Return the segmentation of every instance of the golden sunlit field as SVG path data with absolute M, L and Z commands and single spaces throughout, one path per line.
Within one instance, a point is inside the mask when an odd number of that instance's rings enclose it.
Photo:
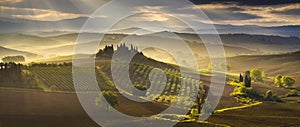
M 299 0 L 183 0 L 28 0 L 0 0 L 0 127 L 145 127 L 201 127 L 300 127 L 300 4 Z

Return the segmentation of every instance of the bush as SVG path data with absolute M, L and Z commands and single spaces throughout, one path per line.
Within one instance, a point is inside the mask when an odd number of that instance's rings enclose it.
M 273 94 L 271 90 L 270 90 L 266 91 L 266 92 L 264 96 L 264 101 L 271 101 L 282 102 L 282 100 L 277 96 Z
M 237 87 L 235 87 L 234 90 L 230 95 L 231 96 L 236 97 L 240 96 L 245 97 L 249 96 L 252 92 L 252 88 L 251 87 L 239 86 Z
M 197 108 L 193 108 L 193 110 L 192 108 L 190 112 L 192 116 L 197 116 L 198 114 L 198 109 Z
M 230 81 L 226 83 L 234 87 L 240 87 L 245 86 L 244 82 L 240 82 L 236 80 L 232 81 Z
M 264 100 L 269 101 L 273 100 L 273 94 L 271 90 L 267 90 L 269 91 L 266 91 L 264 98 Z

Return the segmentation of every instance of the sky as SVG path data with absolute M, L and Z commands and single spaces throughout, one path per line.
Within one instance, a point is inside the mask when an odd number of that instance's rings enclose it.
M 196 5 L 177 8 L 170 6 L 161 6 L 160 1 L 154 1 L 157 2 L 156 6 L 149 6 L 138 3 L 139 6 L 132 8 L 131 11 L 141 11 L 145 13 L 138 15 L 126 19 L 116 27 L 120 29 L 124 28 L 137 27 L 149 26 L 162 23 L 163 24 L 173 24 L 169 26 L 176 26 L 175 30 L 184 32 L 189 30 L 179 23 L 174 22 L 173 17 L 187 18 L 197 24 L 214 24 L 219 29 L 228 29 L 223 31 L 230 33 L 235 31 L 229 29 L 238 28 L 237 32 L 246 32 L 251 30 L 241 30 L 246 27 L 265 28 L 287 26 L 293 26 L 300 25 L 300 2 L 297 0 L 276 0 L 272 1 L 258 0 L 218 0 L 214 1 L 210 0 L 190 0 Z M 88 18 L 92 18 L 100 24 L 104 26 L 109 25 L 113 18 L 113 14 L 99 15 L 91 17 L 91 14 L 98 8 L 110 1 L 108 0 L 0 0 L 0 25 L 1 29 L 0 32 L 13 32 L 58 30 L 73 31 L 79 31 L 84 23 Z M 208 16 L 210 20 L 200 19 L 193 12 L 199 8 Z M 173 11 L 176 10 L 176 14 L 170 16 L 162 13 L 168 11 Z M 118 6 L 127 6 L 125 4 Z

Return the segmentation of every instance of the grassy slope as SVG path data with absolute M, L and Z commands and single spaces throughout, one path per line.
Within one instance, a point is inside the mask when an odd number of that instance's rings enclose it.
M 281 103 L 276 103 L 268 102 L 261 105 L 249 108 L 231 111 L 221 113 L 221 114 L 212 115 L 208 120 L 209 122 L 224 124 L 232 126 L 241 126 L 245 127 L 256 126 L 299 126 L 300 124 L 300 117 L 299 113 L 300 109 L 300 104 L 298 103 L 291 104 Z
M 231 70 L 232 72 L 241 73 L 245 71 L 245 70 L 249 70 L 255 68 L 264 71 L 270 75 L 270 76 L 274 76 L 278 74 L 293 76 L 296 80 L 296 82 L 295 86 L 299 87 L 300 85 L 300 58 L 300 52 L 296 52 L 294 53 L 278 55 L 271 55 L 251 56 L 243 56 L 233 57 L 227 58 L 227 62 L 232 65 L 232 69 Z

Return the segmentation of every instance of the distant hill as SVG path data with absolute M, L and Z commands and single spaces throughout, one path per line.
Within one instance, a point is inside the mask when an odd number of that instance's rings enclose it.
M 256 68 L 262 71 L 265 71 L 268 75 L 273 76 L 278 75 L 276 74 L 288 75 L 293 77 L 297 80 L 295 85 L 300 88 L 300 52 L 298 51 L 299 52 L 281 54 L 275 55 L 262 55 L 246 56 L 248 55 L 243 56 L 239 56 L 227 58 L 227 62 L 232 65 L 231 72 L 236 72 L 240 73 L 251 69 Z
M 30 35 L 44 37 L 59 36 L 59 35 L 70 34 L 74 32 L 68 31 L 60 31 L 54 30 L 52 31 L 34 31 L 27 33 Z
M 236 46 L 246 48 L 252 50 L 261 52 L 265 54 L 283 53 L 286 52 L 294 52 L 300 50 L 300 38 L 296 37 L 288 37 L 276 36 L 258 35 L 238 34 L 221 34 L 220 37 L 224 45 L 231 46 Z M 199 39 L 198 35 L 193 34 L 177 33 L 179 36 L 187 40 L 192 41 L 201 42 L 203 41 L 199 41 Z M 211 36 L 212 40 L 213 39 L 213 35 L 204 35 L 209 38 Z
M 1 59 L 6 56 L 12 56 L 21 55 L 25 57 L 27 59 L 35 59 L 41 56 L 38 55 L 33 53 L 32 53 L 21 51 L 10 49 L 0 46 L 0 59 Z
M 248 69 L 257 68 L 267 72 L 272 75 L 281 74 L 296 74 L 296 75 L 300 74 L 300 52 L 293 52 L 295 53 L 290 53 L 274 55 L 256 55 L 250 56 L 244 55 L 246 56 L 241 56 L 231 57 L 227 58 L 227 62 L 232 65 L 232 71 L 242 71 Z
M 278 54 L 290 52 L 294 52 L 300 50 L 300 39 L 296 37 L 288 37 L 274 36 L 258 35 L 236 34 L 224 34 L 219 36 L 223 42 L 225 50 L 226 55 L 230 57 L 234 56 L 243 55 L 257 55 Z M 49 36 L 45 37 L 13 33 L 11 34 L 0 34 L 0 46 L 2 46 L 13 49 L 17 49 L 21 51 L 29 51 L 27 52 L 35 51 L 35 53 L 47 56 L 53 56 L 72 55 L 74 52 L 74 46 L 79 33 L 74 33 L 60 34 L 56 36 Z M 99 48 L 103 48 L 103 46 L 112 44 L 116 45 L 122 41 L 127 38 L 127 41 L 138 43 L 146 43 L 161 42 L 162 45 L 171 45 L 176 50 L 184 57 L 185 52 L 183 52 L 181 48 L 171 43 L 175 41 L 172 35 L 176 34 L 189 44 L 193 51 L 200 57 L 206 57 L 208 56 L 206 47 L 198 36 L 194 34 L 180 33 L 175 33 L 167 31 L 163 31 L 161 32 L 151 33 L 140 35 L 133 35 L 129 36 L 125 34 L 106 34 L 103 39 L 100 43 Z M 93 45 L 98 45 L 99 41 L 99 36 L 104 34 L 94 33 L 82 33 L 80 34 L 82 42 L 85 42 L 80 46 L 88 48 Z M 148 49 L 144 51 L 146 55 L 155 59 L 169 58 L 169 55 L 164 53 L 157 54 L 154 50 Z M 208 37 L 213 35 L 204 35 Z M 129 41 L 127 37 L 129 37 L 130 37 Z M 85 54 L 85 52 L 79 52 Z M 134 28 L 130 29 L 133 30 Z
M 156 31 L 153 31 L 146 29 L 135 27 L 131 27 L 133 28 L 120 29 L 116 30 L 112 30 L 108 33 L 113 34 L 135 34 L 139 35 L 152 33 Z
M 24 51 L 35 51 L 35 52 L 44 48 L 48 48 L 54 46 L 60 45 L 66 43 L 63 41 L 58 41 L 47 38 L 30 35 L 21 34 L 17 33 L 13 33 L 9 34 L 0 34 L 0 46 L 3 46 L 9 48 L 16 49 Z

